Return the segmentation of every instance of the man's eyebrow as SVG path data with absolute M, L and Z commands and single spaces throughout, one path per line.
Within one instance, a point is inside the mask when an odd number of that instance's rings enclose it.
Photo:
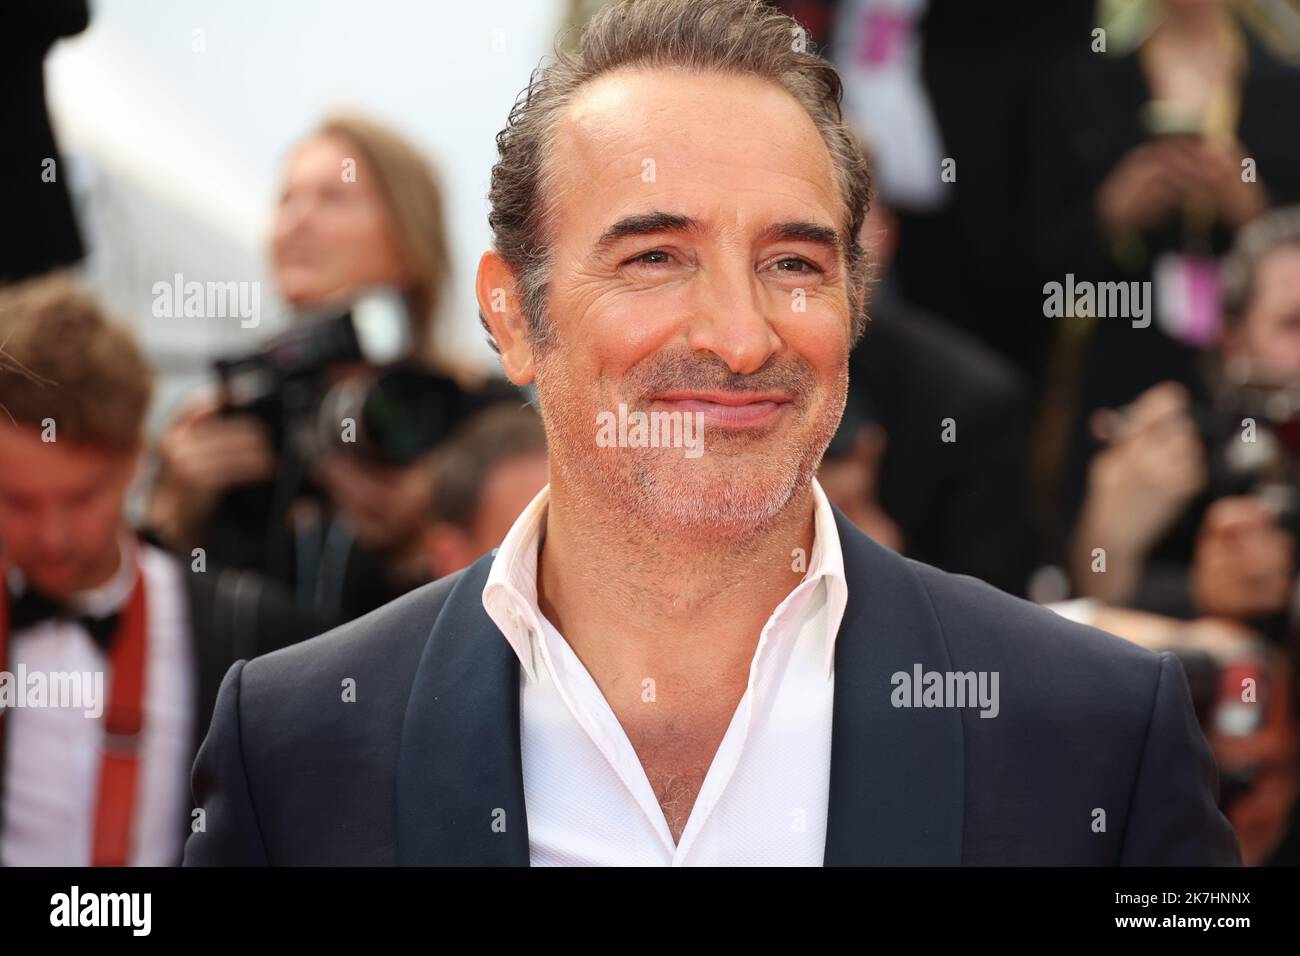
M 812 243 L 821 245 L 838 255 L 844 249 L 838 230 L 824 224 L 808 221 L 786 221 L 774 224 L 764 229 L 760 235 L 760 241 L 768 242 L 777 241 L 795 241 Z
M 606 229 L 596 243 L 593 251 L 598 254 L 606 251 L 621 239 L 632 236 L 638 236 L 664 232 L 682 232 L 699 233 L 703 228 L 698 221 L 686 215 L 662 211 L 651 212 L 629 215 L 619 220 Z
M 605 251 L 625 237 L 646 235 L 663 232 L 677 232 L 700 233 L 704 228 L 698 221 L 686 215 L 662 211 L 644 213 L 626 216 L 609 227 L 596 242 L 594 250 L 598 254 Z M 843 246 L 839 233 L 832 227 L 812 221 L 791 220 L 773 224 L 765 228 L 759 235 L 759 241 L 768 242 L 785 240 L 807 242 L 824 246 L 838 255 Z

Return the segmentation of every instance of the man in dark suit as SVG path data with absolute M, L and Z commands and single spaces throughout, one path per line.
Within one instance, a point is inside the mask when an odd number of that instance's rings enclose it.
M 1230 864 L 1239 861 L 1234 837 L 1215 805 L 1215 770 L 1177 662 L 1064 620 L 977 582 L 904 559 L 875 545 L 833 508 L 813 476 L 844 409 L 850 349 L 865 327 L 865 262 L 858 239 L 870 186 L 865 160 L 837 113 L 835 72 L 797 45 L 793 20 L 753 0 L 636 0 L 607 7 L 589 24 L 578 53 L 543 70 L 501 134 L 491 192 L 494 247 L 479 261 L 478 300 L 509 379 L 535 385 L 550 450 L 550 483 L 522 513 L 500 547 L 470 567 L 314 640 L 232 668 L 193 773 L 205 821 L 186 846 L 188 864 L 814 865 L 819 864 Z

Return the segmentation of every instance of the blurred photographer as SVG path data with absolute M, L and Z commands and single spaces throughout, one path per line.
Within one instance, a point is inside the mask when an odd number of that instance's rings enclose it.
M 1062 527 L 1056 528 L 1057 504 L 1044 509 L 1053 552 L 1058 532 L 1065 535 L 1086 494 L 1089 464 L 1099 451 L 1092 426 L 1098 411 L 1129 406 L 1145 391 L 1162 382 L 1177 382 L 1199 402 L 1206 401 L 1201 353 L 1219 340 L 1220 319 L 1216 289 L 1217 264 L 1242 228 L 1269 210 L 1300 202 L 1300 126 L 1291 120 L 1300 90 L 1300 68 L 1276 52 L 1244 15 L 1246 5 L 1222 0 L 1156 0 L 1129 6 L 1138 46 L 1131 48 L 1105 29 L 1060 58 L 1039 84 L 1027 132 L 1030 144 L 1025 198 L 1035 225 L 1021 236 L 1041 281 L 1116 283 L 1143 297 L 1117 309 L 1087 305 L 1056 319 L 1048 396 L 1035 438 L 1038 475 L 1050 502 L 1063 502 Z
M 339 619 L 353 618 L 427 579 L 421 535 L 429 511 L 432 482 L 431 440 L 454 425 L 469 403 L 468 378 L 433 349 L 433 320 L 449 268 L 442 195 L 423 156 L 395 133 L 365 118 L 331 118 L 294 149 L 287 162 L 269 248 L 279 292 L 302 317 L 264 353 L 242 362 L 275 372 L 273 387 L 253 401 L 234 398 L 229 380 L 220 397 L 193 403 L 170 424 L 160 442 L 160 475 L 150 503 L 150 519 L 157 536 L 175 547 L 205 546 L 215 559 L 262 571 L 296 588 L 299 604 Z M 410 359 L 395 373 L 373 360 L 355 304 L 358 294 L 379 288 L 396 289 L 409 321 L 401 349 Z M 387 441 L 321 441 L 320 433 L 366 418 L 374 405 L 393 433 Z M 369 329 L 392 352 L 398 332 Z M 331 317 L 311 324 L 312 314 Z
M 1224 335 L 1206 376 L 1211 403 L 1195 404 L 1183 388 L 1167 381 L 1149 389 L 1125 409 L 1100 411 L 1092 419 L 1094 434 L 1106 445 L 1090 464 L 1087 497 L 1074 535 L 1072 561 L 1076 591 L 1082 595 L 1182 617 L 1213 615 L 1251 622 L 1275 638 L 1285 636 L 1295 582 L 1295 526 L 1300 475 L 1300 206 L 1272 212 L 1243 230 L 1222 268 Z

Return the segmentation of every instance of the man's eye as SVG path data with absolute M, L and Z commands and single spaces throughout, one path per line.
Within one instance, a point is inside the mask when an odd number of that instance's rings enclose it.
M 817 272 L 822 271 L 812 263 L 799 257 L 788 257 L 777 261 L 774 265 L 777 271 L 788 272 Z
M 667 252 L 660 250 L 652 250 L 628 260 L 629 263 L 633 263 L 651 265 L 666 265 L 672 263 L 672 258 Z

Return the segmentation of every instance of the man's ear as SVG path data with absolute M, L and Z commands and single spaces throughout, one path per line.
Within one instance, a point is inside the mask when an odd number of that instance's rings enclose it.
M 481 257 L 476 278 L 476 294 L 480 309 L 497 346 L 505 373 L 514 384 L 521 386 L 531 383 L 534 377 L 533 351 L 514 273 L 504 260 L 494 250 L 488 249 Z

